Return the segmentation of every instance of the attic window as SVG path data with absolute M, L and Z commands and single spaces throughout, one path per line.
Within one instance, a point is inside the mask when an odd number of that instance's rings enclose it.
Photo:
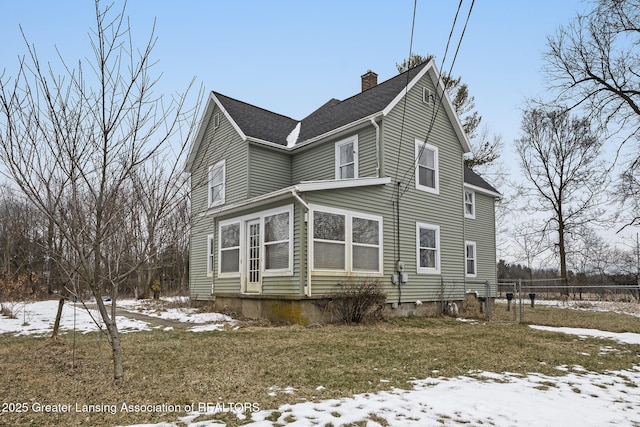
M 422 100 L 424 104 L 430 105 L 432 101 L 432 95 L 431 90 L 426 87 L 423 87 L 423 98 Z
M 219 113 L 215 113 L 213 117 L 213 125 L 214 129 L 218 128 L 220 124 L 220 117 Z

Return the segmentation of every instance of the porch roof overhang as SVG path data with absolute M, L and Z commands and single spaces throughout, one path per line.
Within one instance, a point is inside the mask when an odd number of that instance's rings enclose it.
M 391 177 L 385 177 L 383 178 L 362 178 L 338 180 L 303 181 L 298 184 L 287 187 L 268 193 L 238 202 L 223 206 L 211 208 L 199 214 L 198 216 L 217 216 L 231 214 L 253 207 L 257 207 L 294 197 L 298 194 L 307 192 L 329 190 L 352 188 L 368 186 L 386 185 L 391 183 Z

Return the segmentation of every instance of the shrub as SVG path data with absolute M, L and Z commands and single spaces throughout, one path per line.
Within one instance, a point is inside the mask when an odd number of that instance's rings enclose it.
M 330 306 L 333 314 L 345 324 L 355 324 L 360 323 L 366 320 L 382 320 L 387 295 L 383 290 L 379 280 L 371 278 L 349 278 L 338 283 L 339 290 L 331 296 L 331 301 Z

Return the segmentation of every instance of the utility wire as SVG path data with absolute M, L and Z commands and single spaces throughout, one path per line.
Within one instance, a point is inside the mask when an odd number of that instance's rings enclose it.
M 395 176 L 397 180 L 403 135 L 405 123 L 406 111 L 408 88 L 410 80 L 409 66 L 413 52 L 412 49 L 414 36 L 416 12 L 417 8 L 417 0 L 414 0 L 414 4 L 410 39 L 409 54 L 407 61 L 405 92 L 403 103 L 403 108 L 401 126 L 397 152 Z M 394 189 L 392 197 L 392 201 L 394 216 L 397 207 L 395 205 L 400 189 L 400 185 L 394 185 Z M 399 246 L 399 241 L 395 241 L 394 242 L 394 259 L 400 259 Z M 398 221 L 397 226 L 399 226 L 399 218 L 395 218 L 393 222 Z M 394 235 L 394 240 L 395 240 L 395 233 Z
M 440 94 L 436 106 L 435 111 L 433 112 L 427 133 L 412 166 L 405 173 L 401 181 L 404 183 L 407 178 L 407 176 L 411 171 L 411 176 L 414 176 L 420 159 L 425 149 L 425 145 L 429 139 L 439 112 L 442 101 L 445 95 L 446 88 L 441 76 L 440 74 L 439 80 L 442 84 L 443 89 Z M 447 76 L 451 76 L 459 51 L 473 8 L 475 0 L 472 0 L 462 32 L 460 36 L 452 62 Z M 408 190 L 409 186 L 408 181 L 400 195 L 401 196 L 405 194 Z M 462 2 L 461 0 L 454 21 L 454 27 Z M 450 41 L 453 31 L 453 26 L 449 38 Z M 447 43 L 447 51 L 449 46 L 449 41 Z

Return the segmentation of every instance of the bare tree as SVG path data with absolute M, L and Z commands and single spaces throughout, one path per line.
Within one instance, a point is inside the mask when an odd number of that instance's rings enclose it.
M 554 35 L 548 37 L 548 50 L 545 57 L 547 63 L 546 71 L 552 86 L 559 92 L 559 101 L 570 106 L 571 109 L 579 107 L 604 129 L 608 129 L 611 134 L 621 137 L 621 145 L 634 140 L 637 146 L 640 129 L 640 52 L 638 48 L 640 41 L 640 0 L 597 0 L 589 13 L 577 16 L 571 23 L 558 29 Z M 640 215 L 637 186 L 640 179 L 640 157 L 636 148 L 629 159 L 618 190 L 622 202 L 630 205 L 632 214 L 626 219 L 631 224 L 640 224 Z
M 140 50 L 135 49 L 124 7 L 119 11 L 113 10 L 113 4 L 103 8 L 95 1 L 96 28 L 89 36 L 94 56 L 89 63 L 90 74 L 86 76 L 81 60 L 75 69 L 60 57 L 64 69 L 62 76 L 58 76 L 52 66 L 43 67 L 34 47 L 30 45 L 23 34 L 29 53 L 19 61 L 19 72 L 15 78 L 0 77 L 0 119 L 3 123 L 0 139 L 0 156 L 10 176 L 30 200 L 52 223 L 65 241 L 65 250 L 55 255 L 63 258 L 70 276 L 90 288 L 107 331 L 112 352 L 114 380 L 118 383 L 124 379 L 122 352 L 115 313 L 118 288 L 140 264 L 124 262 L 128 244 L 120 232 L 131 221 L 130 196 L 137 175 L 150 159 L 161 154 L 172 143 L 178 163 L 193 127 L 194 112 L 185 109 L 186 92 L 168 101 L 152 93 L 158 81 L 149 74 L 153 64 L 151 54 L 157 40 L 152 30 L 146 45 Z M 174 208 L 174 199 L 168 196 L 157 204 L 153 215 L 145 220 L 149 223 L 160 220 Z M 101 298 L 107 292 L 112 300 L 110 312 Z M 170 181 L 164 183 L 169 188 L 176 182 Z
M 522 137 L 515 142 L 522 168 L 534 198 L 530 205 L 531 209 L 549 215 L 545 220 L 545 229 L 556 231 L 561 277 L 567 280 L 567 238 L 588 223 L 600 223 L 604 220 L 603 199 L 608 174 L 599 157 L 602 143 L 591 127 L 588 119 L 572 117 L 567 110 L 547 110 L 539 108 L 532 108 L 524 112 L 522 123 Z

